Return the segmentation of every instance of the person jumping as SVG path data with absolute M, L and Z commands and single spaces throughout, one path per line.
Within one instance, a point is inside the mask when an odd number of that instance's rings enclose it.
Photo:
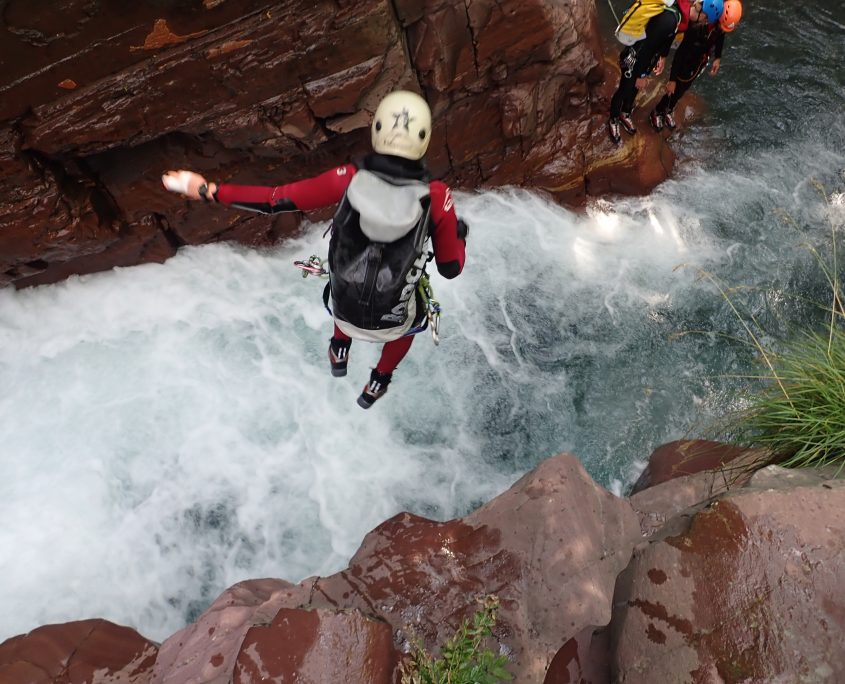
M 377 107 L 371 126 L 372 152 L 361 160 L 332 168 L 313 178 L 272 187 L 209 182 L 200 174 L 183 170 L 167 171 L 161 179 L 167 189 L 190 198 L 268 214 L 291 211 L 306 211 L 338 204 L 332 221 L 329 251 L 329 284 L 325 299 L 331 298 L 334 332 L 329 343 L 328 354 L 332 376 L 345 377 L 352 339 L 383 343 L 382 353 L 357 401 L 366 410 L 385 394 L 396 369 L 411 347 L 414 335 L 426 326 L 426 305 L 417 287 L 430 255 L 428 251 L 429 239 L 439 274 L 450 280 L 463 271 L 468 226 L 456 217 L 451 189 L 440 180 L 431 180 L 423 159 L 432 135 L 431 111 L 424 99 L 413 92 L 399 90 L 388 94 Z

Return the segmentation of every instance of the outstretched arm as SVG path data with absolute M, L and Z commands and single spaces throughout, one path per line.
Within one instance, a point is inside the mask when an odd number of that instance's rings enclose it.
M 184 195 L 190 199 L 206 199 L 242 209 L 269 214 L 280 212 L 301 210 L 305 211 L 335 204 L 340 201 L 356 169 L 354 165 L 348 164 L 327 171 L 315 177 L 279 186 L 256 186 L 208 183 L 201 175 L 188 171 L 170 171 L 164 174 L 162 181 L 167 189 Z
M 436 262 L 439 273 L 448 279 L 452 279 L 461 273 L 464 265 L 467 228 L 463 221 L 459 222 L 455 213 L 450 188 L 440 181 L 433 181 L 430 186 L 431 192 L 432 214 L 433 227 L 432 232 L 432 243 Z

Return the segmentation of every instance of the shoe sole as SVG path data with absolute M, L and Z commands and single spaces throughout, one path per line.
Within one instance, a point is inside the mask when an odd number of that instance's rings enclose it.
M 364 409 L 369 409 L 375 402 L 371 402 L 367 400 L 364 396 L 358 396 L 357 402 L 360 407 Z
M 619 118 L 619 123 L 622 130 L 624 130 L 627 134 L 631 136 L 636 135 L 637 131 L 636 127 L 631 128 L 629 129 L 624 122 L 620 119 Z
M 340 369 L 332 368 L 331 371 L 332 376 L 337 377 L 343 377 L 347 375 L 347 370 L 346 368 Z

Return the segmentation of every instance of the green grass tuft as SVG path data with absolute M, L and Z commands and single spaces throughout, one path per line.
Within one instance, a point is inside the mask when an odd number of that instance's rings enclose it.
M 707 273 L 702 274 L 713 282 L 739 319 L 758 355 L 763 374 L 752 379 L 763 382 L 761 388 L 751 391 L 745 408 L 727 417 L 723 429 L 729 440 L 742 446 L 763 448 L 772 457 L 770 461 L 791 468 L 837 465 L 839 473 L 845 465 L 845 308 L 838 270 L 837 231 L 843 227 L 831 219 L 831 233 L 830 264 L 815 247 L 808 245 L 828 283 L 831 302 L 817 305 L 824 313 L 826 322 L 821 331 L 805 331 L 790 339 L 777 341 L 777 351 L 765 347 L 762 341 L 766 336 L 753 316 L 746 317 L 741 314 L 728 291 Z M 822 186 L 814 183 L 828 205 L 830 201 Z
M 799 339 L 785 343 L 780 354 L 767 354 L 773 372 L 763 378 L 767 381 L 763 388 L 750 396 L 749 405 L 732 420 L 735 441 L 743 445 L 765 448 L 780 465 L 787 467 L 804 467 L 837 464 L 840 469 L 845 465 L 845 332 L 838 326 L 823 332 L 803 334 Z

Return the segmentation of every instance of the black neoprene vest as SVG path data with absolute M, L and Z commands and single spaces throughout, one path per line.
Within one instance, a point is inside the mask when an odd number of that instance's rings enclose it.
M 426 183 L 425 194 L 418 199 L 421 206 L 420 217 L 404 235 L 392 241 L 373 241 L 362 230 L 360 212 L 351 204 L 348 189 L 333 218 L 329 254 L 330 283 L 333 313 L 336 317 L 358 328 L 368 330 L 381 330 L 402 326 L 407 321 L 407 307 L 412 297 L 417 297 L 416 284 L 422 274 L 427 257 L 426 245 L 431 231 L 430 207 L 431 201 L 427 186 L 428 176 L 423 164 L 385 155 L 373 154 L 356 163 L 359 171 L 368 171 L 384 182 L 384 193 L 412 185 L 421 193 L 420 182 Z M 416 310 L 420 314 L 420 301 Z

